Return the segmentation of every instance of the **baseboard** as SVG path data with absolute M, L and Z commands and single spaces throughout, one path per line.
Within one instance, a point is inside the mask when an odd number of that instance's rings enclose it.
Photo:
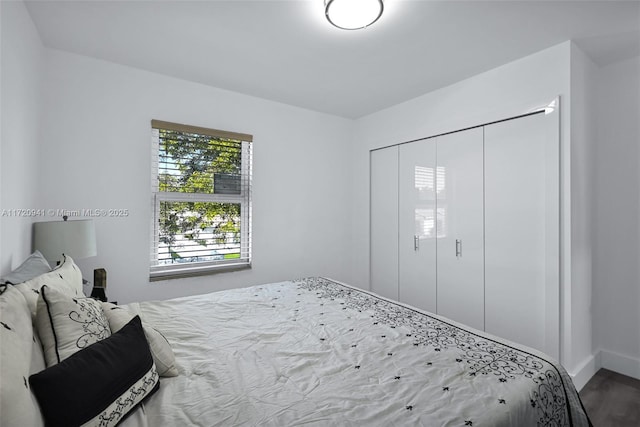
M 577 390 L 580 391 L 593 376 L 599 370 L 601 366 L 600 351 L 598 351 L 593 354 L 589 356 L 581 363 L 578 366 L 573 373 L 569 373 Z
M 580 391 L 597 371 L 601 368 L 607 369 L 640 380 L 640 359 L 606 350 L 599 349 L 583 361 L 574 371 L 569 373 L 577 390 Z
M 601 367 L 640 380 L 640 359 L 601 349 L 599 351 L 599 355 L 601 363 Z

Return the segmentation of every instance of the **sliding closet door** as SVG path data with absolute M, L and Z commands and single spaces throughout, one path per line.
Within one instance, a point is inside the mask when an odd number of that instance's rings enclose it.
M 483 197 L 483 128 L 470 129 L 437 138 L 437 157 L 436 180 L 437 202 L 437 313 L 480 330 L 484 330 L 484 314 Z
M 370 260 L 371 290 L 383 296 L 397 300 L 398 296 L 398 146 L 384 149 L 370 151 Z
M 559 354 L 559 133 L 557 112 L 549 114 L 543 113 L 485 126 L 485 229 L 486 331 L 540 350 L 558 358 Z
M 436 146 L 435 138 L 401 145 L 399 151 L 399 300 L 430 312 L 436 312 L 436 205 L 435 192 Z

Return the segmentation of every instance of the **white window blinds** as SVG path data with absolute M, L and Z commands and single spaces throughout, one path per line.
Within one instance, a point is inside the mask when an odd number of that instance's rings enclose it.
M 251 188 L 252 136 L 249 135 L 152 120 L 152 192 L 153 214 L 150 277 L 156 279 L 177 275 L 182 276 L 206 273 L 212 271 L 250 266 L 251 260 Z

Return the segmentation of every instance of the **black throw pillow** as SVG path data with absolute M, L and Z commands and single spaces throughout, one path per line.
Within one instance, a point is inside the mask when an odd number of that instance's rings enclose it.
M 111 426 L 116 424 L 135 407 L 159 388 L 159 379 L 139 316 L 135 316 L 129 323 L 116 333 L 77 352 L 61 362 L 29 377 L 32 391 L 37 399 L 47 426 L 78 426 L 83 424 Z

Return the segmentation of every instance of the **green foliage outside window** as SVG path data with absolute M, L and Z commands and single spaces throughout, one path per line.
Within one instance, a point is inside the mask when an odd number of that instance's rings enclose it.
M 203 135 L 159 129 L 159 192 L 172 193 L 211 194 L 218 193 L 215 180 L 217 174 L 241 177 L 242 146 L 240 141 L 220 139 Z M 237 249 L 237 255 L 232 251 L 224 251 L 224 259 L 239 257 L 240 237 L 240 203 L 226 202 L 172 200 L 160 202 L 159 231 L 159 242 L 169 248 L 170 261 L 165 258 L 165 262 L 179 262 L 185 257 L 200 258 L 203 249 Z M 193 256 L 188 253 L 197 254 Z

